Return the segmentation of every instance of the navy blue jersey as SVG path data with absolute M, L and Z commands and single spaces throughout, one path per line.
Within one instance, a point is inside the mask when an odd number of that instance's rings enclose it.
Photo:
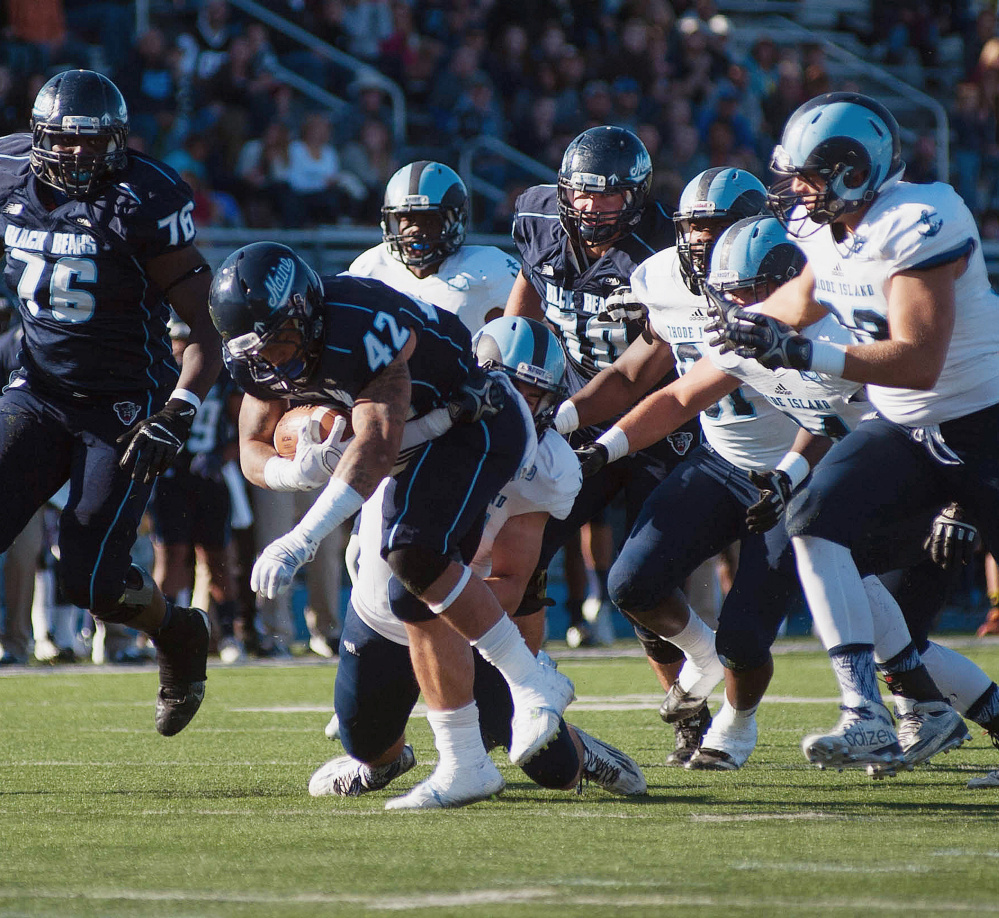
M 641 333 L 644 323 L 636 322 L 626 324 L 600 321 L 595 317 L 603 309 L 606 298 L 619 287 L 628 284 L 632 272 L 643 260 L 676 242 L 672 220 L 658 203 L 651 203 L 646 207 L 641 221 L 632 233 L 616 241 L 607 253 L 589 264 L 581 265 L 571 249 L 569 239 L 559 220 L 556 185 L 539 185 L 526 190 L 516 201 L 513 223 L 513 235 L 522 263 L 522 270 L 540 296 L 547 320 L 555 327 L 574 373 L 586 381 L 612 363 Z
M 116 182 L 91 199 L 67 199 L 50 211 L 38 197 L 39 184 L 29 167 L 31 140 L 27 133 L 0 138 L 0 231 L 3 239 L 5 280 L 16 294 L 23 326 L 22 373 L 50 390 L 80 395 L 152 390 L 175 384 L 178 374 L 165 328 L 169 312 L 162 292 L 150 284 L 143 266 L 151 259 L 190 244 L 194 237 L 192 191 L 171 168 L 132 151 Z
M 402 293 L 377 280 L 346 274 L 324 278 L 323 348 L 318 367 L 307 382 L 296 386 L 295 401 L 329 403 L 350 410 L 361 391 L 398 356 L 412 333 L 417 336 L 417 344 L 408 362 L 412 388 L 410 417 L 418 417 L 451 401 L 476 365 L 469 331 L 455 315 Z M 226 350 L 225 359 L 235 382 L 245 391 L 261 399 L 285 398 L 290 395 L 275 384 L 271 389 L 252 380 L 245 364 L 232 360 Z
M 189 436 L 176 460 L 174 465 L 190 465 L 195 472 L 200 468 L 221 469 L 224 449 L 238 440 L 236 425 L 228 410 L 229 400 L 237 390 L 228 372 L 223 368 L 214 384 L 205 397 L 197 413 Z

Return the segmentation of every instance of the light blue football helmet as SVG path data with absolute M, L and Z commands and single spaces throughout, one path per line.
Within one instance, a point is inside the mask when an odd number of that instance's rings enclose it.
M 900 180 L 905 167 L 901 157 L 901 145 L 898 125 L 893 115 L 877 101 L 859 93 L 836 92 L 819 96 L 802 105 L 788 119 L 779 145 L 774 149 L 770 165 L 775 178 L 768 197 L 768 208 L 799 238 L 809 235 L 825 225 L 872 202 L 879 192 Z M 795 177 L 820 176 L 826 185 L 823 191 L 810 193 L 794 192 L 791 187 Z M 792 213 L 800 203 L 805 210 Z
M 468 218 L 468 193 L 464 182 L 454 170 L 443 164 L 431 161 L 416 161 L 401 168 L 392 176 L 386 186 L 381 214 L 381 227 L 384 241 L 395 257 L 408 267 L 427 267 L 438 263 L 458 250 L 465 240 Z M 398 217 L 417 213 L 434 213 L 440 216 L 442 224 L 438 235 L 421 234 L 401 236 Z
M 759 215 L 740 220 L 724 231 L 715 244 L 706 281 L 710 290 L 724 293 L 739 290 L 746 306 L 762 301 L 772 290 L 800 274 L 806 264 L 806 258 L 777 218 L 767 215 Z
M 539 401 L 534 411 L 535 423 L 539 437 L 552 422 L 558 406 L 567 394 L 562 382 L 566 366 L 565 356 L 556 337 L 544 323 L 521 316 L 505 316 L 493 320 L 481 328 L 473 338 L 473 350 L 479 365 L 485 368 L 500 370 L 512 378 L 544 390 L 545 394 Z
M 713 167 L 701 172 L 686 185 L 681 195 L 677 210 L 673 217 L 677 235 L 677 250 L 682 274 L 687 285 L 693 293 L 701 293 L 700 284 L 709 266 L 713 242 L 690 242 L 691 221 L 717 221 L 716 237 L 729 225 L 740 219 L 761 213 L 768 193 L 761 181 L 746 170 L 729 167 Z

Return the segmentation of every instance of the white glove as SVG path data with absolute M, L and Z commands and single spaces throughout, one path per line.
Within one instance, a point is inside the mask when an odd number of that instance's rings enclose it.
M 640 321 L 645 321 L 647 317 L 647 308 L 633 292 L 629 286 L 619 286 L 606 298 L 603 309 L 599 312 L 597 317 L 600 321 L 622 323 Z
M 292 461 L 297 475 L 302 482 L 307 483 L 309 490 L 324 486 L 332 475 L 346 448 L 353 438 L 344 439 L 343 435 L 346 430 L 347 422 L 345 418 L 338 415 L 334 421 L 331 431 L 325 440 L 320 441 L 321 432 L 319 420 L 310 418 L 298 438 L 295 455 Z
M 250 581 L 251 589 L 268 599 L 272 599 L 289 588 L 298 570 L 305 564 L 313 560 L 320 543 L 300 532 L 296 528 L 269 544 L 263 551 L 253 566 Z

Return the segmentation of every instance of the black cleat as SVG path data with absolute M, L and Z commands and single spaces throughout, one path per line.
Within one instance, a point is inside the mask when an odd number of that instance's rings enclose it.
M 160 685 L 156 700 L 155 721 L 157 731 L 163 736 L 173 736 L 183 730 L 196 714 L 204 698 L 207 675 L 206 669 L 210 632 L 208 616 L 201 610 L 175 606 L 167 632 L 159 634 L 155 639 L 159 669 Z
M 705 701 L 692 715 L 684 719 L 673 723 L 675 734 L 675 749 L 665 759 L 665 765 L 684 767 L 697 750 L 703 737 L 711 722 L 711 716 Z

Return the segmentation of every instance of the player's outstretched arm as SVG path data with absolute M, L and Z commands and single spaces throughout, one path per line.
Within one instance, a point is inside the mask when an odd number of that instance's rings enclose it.
M 511 316 L 522 315 L 540 321 L 545 319 L 544 308 L 539 294 L 521 270 L 515 279 L 507 300 L 504 315 Z

